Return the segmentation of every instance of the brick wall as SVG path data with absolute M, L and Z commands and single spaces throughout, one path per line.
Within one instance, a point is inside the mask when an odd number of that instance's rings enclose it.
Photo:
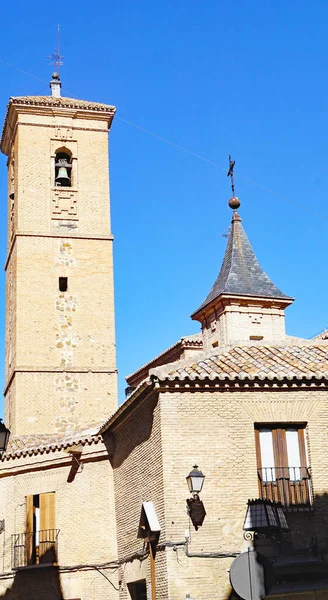
M 327 437 L 327 393 L 325 389 L 309 389 L 282 386 L 271 389 L 207 390 L 161 392 L 158 403 L 150 398 L 139 406 L 114 433 L 116 446 L 114 462 L 118 544 L 120 554 L 140 548 L 140 543 L 135 539 L 141 501 L 146 499 L 154 502 L 163 530 L 160 540 L 184 542 L 186 529 L 190 532 L 189 552 L 202 552 L 237 553 L 245 549 L 242 529 L 248 498 L 259 497 L 255 446 L 254 423 L 306 422 L 308 451 L 313 478 L 316 512 L 287 515 L 292 531 L 294 548 L 310 547 L 312 537 L 316 537 L 320 548 L 328 550 L 328 536 L 325 524 L 328 520 L 327 474 L 328 470 L 328 455 L 323 451 Z M 213 597 L 223 600 L 230 595 L 229 571 L 233 558 L 187 558 L 182 547 L 177 545 L 175 550 L 171 548 L 158 552 L 157 560 L 160 569 L 159 580 L 162 593 L 157 597 L 182 600 L 188 592 L 194 600 L 207 600 Z M 207 475 L 201 495 L 207 514 L 203 525 L 196 533 L 186 512 L 186 499 L 189 495 L 185 478 L 195 463 Z M 138 573 L 145 575 L 145 569 L 137 564 L 127 571 L 130 581 L 138 579 Z M 122 597 L 128 597 L 126 590 Z
M 243 301 L 234 302 L 233 300 L 222 309 L 222 312 L 216 311 L 209 312 L 203 324 L 203 331 L 204 349 L 211 349 L 215 344 L 220 346 L 241 344 L 248 342 L 252 339 L 260 339 L 267 343 L 278 343 L 284 341 L 286 336 L 285 331 L 285 318 L 284 309 L 275 306 L 273 301 L 272 306 L 262 305 L 260 300 L 254 300 L 248 304 L 244 298 Z
M 48 451 L 41 454 L 6 460 L 0 464 L 0 500 L 2 508 L 1 519 L 5 519 L 5 532 L 0 534 L 0 597 L 6 592 L 5 599 L 28 598 L 38 600 L 42 598 L 72 598 L 110 600 L 117 598 L 118 577 L 116 568 L 104 568 L 103 572 L 109 581 L 97 570 L 98 566 L 111 561 L 116 561 L 117 555 L 115 513 L 112 469 L 107 457 L 103 444 L 99 443 L 84 446 L 81 459 L 84 464 L 83 471 L 77 473 L 72 481 L 68 482 L 69 475 L 74 467 L 74 462 L 71 455 L 64 451 Z M 13 533 L 26 532 L 26 495 L 39 493 L 55 492 L 55 511 L 56 527 L 60 530 L 58 538 L 58 563 L 62 569 L 58 574 L 55 568 L 48 569 L 48 582 L 43 580 L 39 572 L 44 570 L 37 567 L 17 576 L 11 569 L 12 565 L 11 543 Z M 83 571 L 77 565 L 91 565 Z
M 111 435 L 115 437 L 115 451 L 112 461 L 114 472 L 118 551 L 120 558 L 142 551 L 144 547 L 143 541 L 137 537 L 142 501 L 153 501 L 162 530 L 160 540 L 166 540 L 166 521 L 164 511 L 161 430 L 160 406 L 155 396 L 147 400 L 133 412 L 132 417 L 125 421 L 111 434 L 105 436 L 105 443 L 110 443 Z M 130 598 L 127 587 L 127 583 L 147 578 L 149 589 L 150 581 L 149 559 L 143 561 L 135 560 L 124 566 L 123 585 L 120 596 L 121 600 Z M 157 598 L 168 598 L 166 557 L 165 552 L 158 552 L 156 559 Z
M 63 109 L 57 114 L 50 108 L 41 114 L 35 106 L 24 107 L 18 114 L 16 127 L 9 151 L 8 171 L 9 221 L 7 273 L 6 353 L 6 418 L 13 434 L 56 432 L 65 435 L 104 419 L 117 408 L 117 385 L 115 343 L 112 240 L 110 229 L 108 154 L 108 124 L 101 114 L 87 119 L 81 113 L 72 117 L 72 109 Z M 55 168 L 56 152 L 63 149 L 72 155 L 72 187 L 55 187 Z M 59 277 L 68 277 L 68 291 L 59 291 Z M 50 410 L 45 411 L 45 400 Z M 9 198 L 14 189 L 14 199 Z

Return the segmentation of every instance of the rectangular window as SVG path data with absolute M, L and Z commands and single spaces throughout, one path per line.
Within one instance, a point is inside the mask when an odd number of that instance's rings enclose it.
M 128 583 L 128 585 L 127 585 L 129 593 L 131 600 L 147 600 L 146 581 L 147 580 L 141 580 L 132 583 Z
M 26 497 L 26 531 L 25 535 L 26 561 L 28 565 L 41 563 L 48 564 L 52 564 L 56 562 L 57 542 L 58 531 L 55 527 L 55 493 L 51 492 L 34 495 L 30 495 Z
M 308 465 L 305 438 L 305 424 L 278 424 L 270 425 L 255 424 L 255 435 L 258 470 L 259 486 L 261 497 L 275 501 L 281 501 L 283 505 L 295 508 L 309 506 L 312 502 L 312 490 L 310 472 Z
M 59 277 L 59 290 L 62 292 L 66 292 L 68 288 L 68 278 L 66 277 Z

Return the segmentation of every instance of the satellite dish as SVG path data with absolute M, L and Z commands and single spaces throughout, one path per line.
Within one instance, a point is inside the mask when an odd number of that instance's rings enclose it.
M 250 547 L 249 550 L 238 556 L 232 563 L 230 571 L 230 582 L 234 590 L 239 596 L 245 600 L 261 600 L 266 597 L 273 585 L 274 581 L 274 574 L 272 565 L 267 558 Z

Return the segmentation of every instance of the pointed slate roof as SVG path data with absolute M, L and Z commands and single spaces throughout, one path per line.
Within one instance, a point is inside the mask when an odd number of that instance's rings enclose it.
M 245 296 L 278 299 L 285 300 L 288 304 L 292 302 L 294 298 L 289 297 L 278 289 L 262 269 L 251 246 L 246 234 L 242 226 L 240 217 L 236 210 L 234 210 L 230 235 L 221 269 L 215 282 L 201 306 L 192 314 L 192 319 L 202 309 L 215 299 L 222 295 Z

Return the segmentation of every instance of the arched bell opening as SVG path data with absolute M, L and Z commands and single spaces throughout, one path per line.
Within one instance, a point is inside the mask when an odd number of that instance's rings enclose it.
M 65 149 L 59 149 L 55 154 L 55 187 L 71 187 L 72 183 L 72 155 L 69 150 Z

